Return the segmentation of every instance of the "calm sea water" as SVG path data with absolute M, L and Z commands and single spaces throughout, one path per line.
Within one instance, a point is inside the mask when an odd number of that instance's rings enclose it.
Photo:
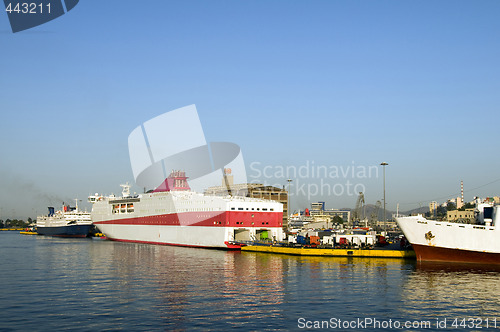
M 318 324 L 330 329 L 345 330 L 346 322 L 354 329 L 365 328 L 389 328 L 398 322 L 428 321 L 432 324 L 428 330 L 436 330 L 437 318 L 443 324 L 445 317 L 447 329 L 458 330 L 452 325 L 455 318 L 458 329 L 468 328 L 486 330 L 486 321 L 492 328 L 494 320 L 498 320 L 496 329 L 500 331 L 500 272 L 483 268 L 450 268 L 446 266 L 419 266 L 410 261 L 386 259 L 314 258 L 123 243 L 85 239 L 67 239 L 21 235 L 16 232 L 0 232 L 0 331 L 31 331 L 65 330 L 80 331 L 123 330 L 130 331 L 215 330 L 222 331 L 237 328 L 244 331 L 279 330 L 297 330 Z M 374 325 L 358 325 L 366 320 L 372 319 Z M 400 330 L 423 330 L 419 327 Z M 463 322 L 463 318 L 476 320 Z

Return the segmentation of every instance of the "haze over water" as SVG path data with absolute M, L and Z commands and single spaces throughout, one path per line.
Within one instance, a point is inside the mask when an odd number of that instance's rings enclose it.
M 496 317 L 500 328 L 499 308 L 500 272 L 477 268 L 451 269 L 445 266 L 421 266 L 409 261 L 385 259 L 326 258 L 302 257 L 122 243 L 106 241 L 49 238 L 41 236 L 23 236 L 13 232 L 1 232 L 0 237 L 1 286 L 0 297 L 0 331 L 51 330 L 143 330 L 227 330 L 237 327 L 243 330 L 299 330 L 300 322 L 329 321 L 333 318 L 345 321 L 369 318 L 381 321 L 431 321 L 431 330 L 436 329 L 436 319 L 447 320 L 447 328 L 452 329 L 453 318 L 481 318 L 483 330 L 488 318 L 490 327 Z

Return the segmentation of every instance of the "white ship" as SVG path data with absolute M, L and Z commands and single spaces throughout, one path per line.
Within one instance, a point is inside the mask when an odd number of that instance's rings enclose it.
M 90 213 L 88 212 L 79 210 L 76 199 L 76 207 L 71 207 L 68 205 L 63 205 L 63 209 L 55 212 L 53 207 L 48 207 L 49 211 L 48 215 L 37 217 L 36 226 L 37 234 L 64 237 L 85 237 L 89 236 L 93 226 Z
M 130 185 L 123 185 L 122 197 L 93 195 L 89 197 L 89 201 L 93 203 L 92 216 L 93 223 L 110 239 L 118 241 L 198 247 L 207 247 L 233 249 L 238 249 L 247 241 L 253 241 L 266 239 L 279 241 L 284 238 L 282 222 L 283 205 L 279 202 L 244 197 L 220 196 L 211 196 L 191 191 L 184 171 L 173 171 L 162 185 L 152 192 L 138 195 L 130 195 Z
M 398 224 L 411 244 L 415 252 L 418 261 L 456 262 L 467 263 L 500 264 L 500 231 L 499 227 L 500 219 L 500 206 L 492 206 L 489 204 L 478 204 L 476 210 L 476 222 L 472 224 L 459 222 L 451 222 L 428 220 L 421 215 L 408 217 L 401 217 L 395 218 Z

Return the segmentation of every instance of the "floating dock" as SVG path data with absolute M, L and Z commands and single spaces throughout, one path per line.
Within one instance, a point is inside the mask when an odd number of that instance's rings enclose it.
M 392 258 L 411 259 L 415 259 L 415 254 L 413 250 L 398 250 L 376 249 L 328 249 L 306 248 L 296 248 L 277 246 L 246 246 L 241 248 L 242 251 L 253 252 L 257 252 L 292 255 L 305 256 L 319 256 L 342 257 L 355 257 L 378 258 Z
M 38 235 L 38 234 L 37 232 L 25 231 L 21 231 L 20 234 L 27 235 Z

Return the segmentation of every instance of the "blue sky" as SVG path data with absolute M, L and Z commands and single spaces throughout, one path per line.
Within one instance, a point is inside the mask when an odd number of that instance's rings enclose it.
M 128 156 L 127 137 L 136 126 L 167 111 L 195 103 L 208 141 L 228 141 L 240 144 L 250 177 L 257 174 L 249 169 L 252 162 L 264 167 L 315 165 L 343 167 L 351 165 L 369 167 L 388 161 L 386 179 L 388 208 L 405 210 L 427 204 L 432 199 L 459 195 L 460 180 L 464 180 L 467 200 L 474 195 L 489 196 L 500 194 L 500 181 L 485 185 L 500 178 L 497 148 L 500 99 L 500 1 L 152 1 L 94 1 L 86 0 L 62 17 L 36 28 L 12 34 L 6 13 L 0 13 L 0 60 L 2 64 L 0 75 L 0 218 L 32 216 L 44 212 L 47 205 L 59 205 L 58 200 L 85 199 L 90 192 L 119 193 L 119 184 L 133 179 Z M 364 185 L 367 203 L 382 199 L 382 171 L 377 177 L 326 179 L 330 185 L 344 185 L 347 180 Z M 354 207 L 356 196 L 342 194 L 292 198 L 292 207 L 305 207 L 311 201 L 326 201 L 329 208 Z M 301 178 L 291 183 L 319 183 L 320 179 Z M 263 179 L 272 184 L 286 184 L 286 178 Z

